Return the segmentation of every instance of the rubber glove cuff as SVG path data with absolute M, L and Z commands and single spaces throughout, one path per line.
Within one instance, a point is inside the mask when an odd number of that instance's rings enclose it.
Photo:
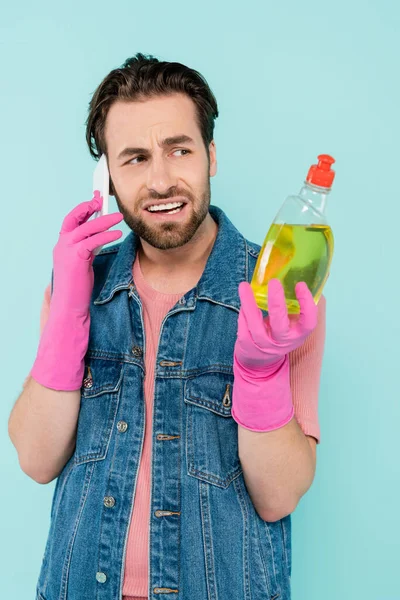
M 290 384 L 290 371 L 289 358 L 287 354 L 279 361 L 262 369 L 254 369 L 246 368 L 238 362 L 234 352 L 233 362 L 234 382 L 232 396 L 232 406 L 231 415 L 238 424 L 247 429 L 258 432 L 268 432 L 283 427 L 294 417 L 294 409 Z

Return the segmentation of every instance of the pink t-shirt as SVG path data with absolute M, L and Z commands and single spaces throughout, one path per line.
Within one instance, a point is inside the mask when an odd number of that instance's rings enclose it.
M 146 375 L 144 382 L 145 412 L 145 433 L 136 489 L 136 493 L 127 544 L 123 590 L 123 600 L 141 600 L 148 597 L 148 562 L 150 502 L 151 441 L 152 423 L 152 414 L 154 390 L 154 373 L 158 341 L 162 321 L 167 313 L 188 290 L 173 294 L 166 294 L 155 290 L 149 286 L 143 277 L 140 267 L 139 256 L 137 252 L 133 267 L 133 277 L 137 291 L 142 302 L 146 343 L 145 363 Z
M 154 289 L 144 280 L 140 267 L 138 252 L 133 267 L 133 278 L 143 306 L 146 345 L 145 366 L 147 375 L 144 382 L 145 414 L 145 430 L 141 461 L 140 460 L 136 492 L 127 544 L 123 589 L 123 600 L 142 600 L 148 597 L 148 564 L 150 489 L 151 436 L 152 426 L 152 414 L 154 383 L 154 371 L 159 333 L 162 321 L 165 315 L 188 290 L 175 294 L 165 294 Z M 305 435 L 313 436 L 320 444 L 320 431 L 318 419 L 318 396 L 325 338 L 326 298 L 321 296 L 318 306 L 318 325 L 308 337 L 302 346 L 289 354 L 290 364 L 290 378 L 295 415 L 296 419 Z M 42 333 L 49 312 L 51 285 L 46 288 L 40 316 L 40 329 Z

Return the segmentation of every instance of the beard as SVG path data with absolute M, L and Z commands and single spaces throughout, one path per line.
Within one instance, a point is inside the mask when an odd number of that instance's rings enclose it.
M 167 196 L 151 192 L 149 196 L 148 200 L 165 200 L 177 196 L 184 196 L 188 201 L 188 206 L 190 209 L 190 214 L 188 220 L 184 222 L 173 222 L 158 223 L 151 226 L 140 216 L 141 208 L 139 214 L 131 211 L 123 205 L 114 188 L 114 193 L 117 205 L 119 210 L 123 216 L 126 223 L 133 232 L 152 246 L 159 249 L 164 250 L 180 247 L 184 245 L 190 241 L 206 217 L 208 213 L 211 198 L 210 181 L 209 176 L 206 186 L 199 198 L 189 192 L 178 188 L 173 188 Z

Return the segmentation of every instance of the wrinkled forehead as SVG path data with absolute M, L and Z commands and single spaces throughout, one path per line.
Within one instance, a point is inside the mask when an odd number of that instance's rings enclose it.
M 165 138 L 184 134 L 192 138 L 195 143 L 201 143 L 201 136 L 196 117 L 196 108 L 194 103 L 188 96 L 181 94 L 175 94 L 170 96 L 160 96 L 139 101 L 116 101 L 110 108 L 106 119 L 105 136 L 109 155 L 116 157 L 121 149 L 126 145 L 147 146 L 151 143 L 161 143 Z

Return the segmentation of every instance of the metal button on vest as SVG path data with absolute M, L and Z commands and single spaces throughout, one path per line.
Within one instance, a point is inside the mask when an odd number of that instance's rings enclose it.
M 90 366 L 88 366 L 88 373 L 86 377 L 84 378 L 83 383 L 84 388 L 91 388 L 93 385 L 93 379 L 91 371 Z
M 142 348 L 141 348 L 138 346 L 133 346 L 132 349 L 132 354 L 137 357 L 141 357 L 143 353 Z
M 107 578 L 105 574 L 106 573 L 101 572 L 97 572 L 96 575 L 96 580 L 101 583 L 103 583 L 105 582 Z
M 124 421 L 122 420 L 117 423 L 117 430 L 120 432 L 125 432 L 127 430 L 128 426 L 128 424 Z
M 108 507 L 113 507 L 115 504 L 115 499 L 111 496 L 106 496 L 103 501 L 105 506 Z

